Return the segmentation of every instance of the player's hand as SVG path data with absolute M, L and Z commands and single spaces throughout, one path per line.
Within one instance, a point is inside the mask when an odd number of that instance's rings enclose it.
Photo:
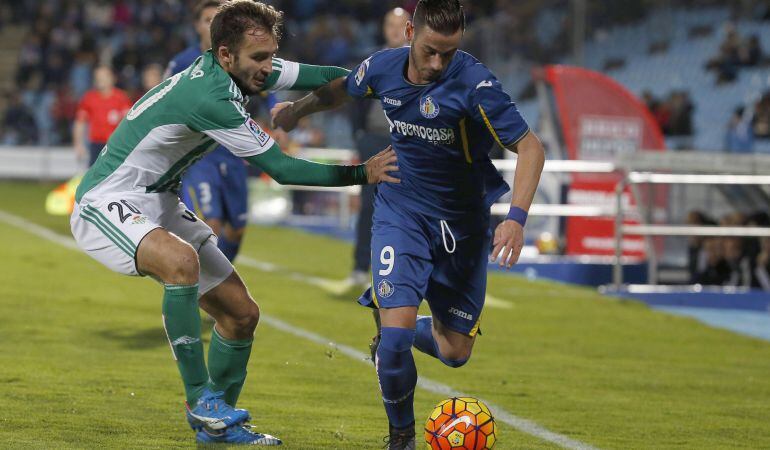
M 518 260 L 523 247 L 524 239 L 523 227 L 519 223 L 512 220 L 505 220 L 497 226 L 495 231 L 493 243 L 494 247 L 490 256 L 490 262 L 496 262 L 499 258 L 499 267 L 511 268 Z
M 396 154 L 390 145 L 388 147 L 375 155 L 365 162 L 368 184 L 375 184 L 381 182 L 400 183 L 400 179 L 389 175 L 389 172 L 397 172 L 398 170 Z
M 298 118 L 293 113 L 293 102 L 282 102 L 276 104 L 270 111 L 272 119 L 272 128 L 280 128 L 287 132 L 293 130 L 296 126 L 298 122 Z

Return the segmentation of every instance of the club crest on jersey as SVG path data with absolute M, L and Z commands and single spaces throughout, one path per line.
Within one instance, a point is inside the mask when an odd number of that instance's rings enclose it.
M 377 296 L 381 298 L 387 298 L 392 295 L 394 291 L 394 287 L 392 283 L 383 278 L 377 286 Z
M 141 225 L 146 223 L 147 221 L 147 216 L 141 215 L 133 215 L 132 217 L 131 224 L 136 225 Z
M 266 146 L 269 141 L 270 137 L 253 119 L 249 118 L 246 123 L 247 127 L 257 140 L 262 147 Z
M 438 104 L 433 98 L 429 95 L 424 97 L 420 101 L 420 111 L 423 117 L 428 119 L 432 119 L 438 116 L 440 109 Z

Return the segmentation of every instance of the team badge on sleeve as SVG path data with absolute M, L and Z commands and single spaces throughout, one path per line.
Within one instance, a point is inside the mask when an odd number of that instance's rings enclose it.
M 423 117 L 428 119 L 432 119 L 438 116 L 439 112 L 439 104 L 429 95 L 424 97 L 420 101 L 420 111 Z
M 246 123 L 247 126 L 250 131 L 255 137 L 260 145 L 264 147 L 269 142 L 270 136 L 263 130 L 261 128 L 253 119 L 249 118 Z

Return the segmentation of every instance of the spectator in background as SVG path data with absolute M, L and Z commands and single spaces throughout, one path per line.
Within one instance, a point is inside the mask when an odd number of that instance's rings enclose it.
M 760 41 L 758 35 L 754 34 L 749 37 L 739 50 L 739 61 L 742 66 L 755 66 L 759 65 L 763 58 L 763 54 Z
M 744 239 L 744 252 L 751 262 L 752 272 L 754 272 L 757 257 L 761 251 L 761 239 L 754 237 L 748 237 Z M 770 228 L 770 213 L 763 211 L 759 211 L 750 215 L 746 221 L 745 226 L 750 227 L 757 227 Z M 754 287 L 759 287 L 756 277 L 753 278 L 752 285 Z
M 742 43 L 739 35 L 732 22 L 725 25 L 726 30 L 725 39 L 720 45 L 718 54 L 707 63 L 706 67 L 707 69 L 716 71 L 718 84 L 734 81 L 737 75 L 738 67 L 740 64 L 740 51 Z
M 744 252 L 744 246 L 742 238 L 738 237 L 729 237 L 722 239 L 723 245 L 724 259 L 729 269 L 729 274 L 723 283 L 724 286 L 745 287 L 747 288 L 751 286 L 752 280 L 751 262 Z
M 698 273 L 705 268 L 705 262 L 706 258 L 704 252 L 704 237 L 698 236 L 690 236 L 688 239 L 688 267 L 691 283 L 697 283 Z M 685 223 L 690 226 L 713 226 L 717 223 L 701 211 L 695 210 L 689 212 Z
M 132 104 L 140 99 L 145 93 L 163 81 L 164 69 L 160 64 L 153 63 L 148 65 L 142 70 L 141 79 L 141 88 L 133 90 L 131 97 Z
M 758 102 L 756 104 L 754 110 L 754 115 L 752 119 L 752 125 L 753 133 L 756 138 L 765 139 L 770 138 L 770 92 L 765 92 Z
M 769 293 L 770 291 L 770 237 L 763 237 L 761 241 L 760 251 L 755 260 L 754 277 L 754 285 Z
M 390 145 L 390 132 L 388 124 L 381 110 L 380 103 L 365 99 L 358 99 L 353 102 L 351 109 L 354 138 L 357 152 L 360 161 L 366 161 L 378 151 Z M 354 251 L 354 266 L 348 281 L 353 284 L 366 285 L 370 279 L 369 274 L 371 254 L 370 248 L 372 221 L 372 216 L 374 207 L 375 185 L 368 185 L 361 188 L 360 207 L 356 228 L 356 239 Z M 405 34 L 406 24 L 411 18 L 410 14 L 402 8 L 395 8 L 387 13 L 383 20 L 382 30 L 386 48 L 397 48 L 408 44 Z
M 0 129 L 0 142 L 4 145 L 31 145 L 36 144 L 38 139 L 36 122 L 32 113 L 22 101 L 21 96 L 15 91 L 11 90 L 6 93 L 7 108 Z
M 659 105 L 659 102 L 652 92 L 648 89 L 646 89 L 641 93 L 641 98 L 644 103 L 647 107 L 652 115 L 657 109 Z
M 115 87 L 115 77 L 111 68 L 106 66 L 98 66 L 94 71 L 94 88 L 86 93 L 81 100 L 76 111 L 76 119 L 73 126 L 73 141 L 76 154 L 79 159 L 88 157 L 89 167 L 93 164 L 106 144 L 109 137 L 130 108 L 132 104 L 129 98 L 125 92 Z M 86 126 L 89 130 L 89 146 L 86 147 L 84 137 Z
M 751 121 L 745 112 L 745 107 L 737 107 L 728 123 L 725 139 L 725 147 L 728 152 L 737 153 L 749 153 L 753 150 L 754 136 Z
M 669 135 L 671 118 L 671 108 L 670 101 L 666 100 L 658 103 L 656 108 L 653 112 L 654 117 L 656 121 L 660 127 L 661 131 L 664 135 Z
M 703 240 L 703 250 L 700 261 L 698 263 L 698 270 L 694 282 L 703 285 L 714 285 L 721 286 L 730 279 L 731 273 L 731 268 L 725 260 L 723 255 L 724 249 L 721 239 L 710 237 Z
M 78 104 L 77 99 L 73 94 L 72 90 L 68 84 L 64 83 L 57 88 L 54 102 L 51 109 L 51 113 L 54 123 L 54 129 L 57 135 L 58 142 L 72 142 L 72 123 L 74 122 Z
M 688 136 L 692 135 L 692 116 L 694 107 L 690 99 L 689 94 L 685 91 L 675 91 L 671 93 L 669 101 L 670 118 L 669 127 L 669 135 L 674 136 Z

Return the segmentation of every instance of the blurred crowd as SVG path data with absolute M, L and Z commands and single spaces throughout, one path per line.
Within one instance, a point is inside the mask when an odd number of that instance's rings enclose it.
M 691 136 L 693 132 L 692 118 L 694 110 L 694 106 L 691 100 L 689 92 L 684 90 L 675 90 L 671 92 L 664 98 L 657 98 L 648 90 L 642 93 L 642 99 L 645 103 L 659 125 L 662 131 L 665 136 Z
M 689 242 L 688 264 L 691 282 L 706 285 L 729 286 L 761 289 L 770 292 L 770 238 L 712 237 L 690 237 Z M 752 214 L 735 213 L 722 217 L 718 222 L 701 211 L 691 211 L 687 218 L 687 225 L 697 226 L 770 227 L 770 215 L 766 212 L 756 212 Z
M 112 66 L 115 72 L 117 87 L 127 92 L 132 100 L 140 97 L 162 73 L 171 57 L 197 40 L 190 20 L 195 0 L 29 0 L 0 4 L 0 23 L 27 24 L 19 54 L 14 88 L 4 93 L 6 106 L 12 114 L 4 114 L 0 131 L 0 145 L 53 145 L 71 143 L 70 125 L 74 119 L 77 102 L 93 84 L 93 69 L 99 65 Z M 285 28 L 280 50 L 280 57 L 307 63 L 351 67 L 364 57 L 382 46 L 380 27 L 383 14 L 397 5 L 412 10 L 417 0 L 384 0 L 380 1 L 344 0 L 267 0 L 285 13 Z M 502 25 L 501 33 L 508 33 L 511 52 L 531 47 L 527 36 L 534 25 L 523 25 L 512 18 L 511 3 L 504 0 L 466 1 L 469 24 L 482 20 Z M 469 37 L 467 45 L 481 47 L 489 40 Z M 526 13 L 519 12 L 518 18 L 527 17 Z M 531 8 L 532 15 L 538 10 Z
M 755 140 L 770 140 L 770 91 L 765 91 L 757 101 L 747 107 L 741 106 L 735 109 L 727 126 L 725 145 L 726 150 L 736 153 L 748 153 L 753 151 Z
M 25 24 L 14 88 L 5 93 L 5 104 L 15 114 L 5 114 L 0 126 L 0 145 L 28 144 L 47 145 L 67 144 L 71 142 L 71 127 L 78 99 L 92 86 L 93 69 L 99 64 L 110 66 L 115 70 L 117 87 L 127 92 L 133 100 L 148 89 L 142 78 L 153 79 L 167 64 L 171 56 L 196 42 L 190 18 L 195 0 L 26 0 L 0 3 L 0 30 L 5 24 Z M 411 12 L 418 0 L 265 0 L 286 13 L 284 36 L 280 50 L 280 57 L 310 63 L 350 67 L 382 46 L 381 21 L 385 12 L 398 5 Z M 569 52 L 572 21 L 571 1 L 567 0 L 524 0 L 517 2 L 506 0 L 476 0 L 463 2 L 469 23 L 463 47 L 491 66 L 514 59 L 538 62 L 551 62 Z M 630 0 L 621 7 L 608 7 L 606 2 L 588 1 L 588 18 L 595 28 L 632 20 L 647 6 L 643 0 Z
M 731 23 L 727 23 L 725 37 L 719 47 L 718 52 L 706 65 L 706 70 L 713 70 L 716 74 L 716 79 L 717 83 L 725 83 L 734 81 L 737 77 L 739 70 L 743 67 L 753 67 L 767 62 L 761 46 L 760 40 L 758 35 L 754 34 L 747 36 L 741 36 L 736 26 Z

